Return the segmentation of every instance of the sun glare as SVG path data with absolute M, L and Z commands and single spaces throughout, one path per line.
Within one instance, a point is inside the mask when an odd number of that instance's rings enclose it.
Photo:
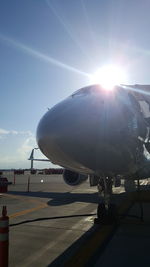
M 99 69 L 92 75 L 91 76 L 90 82 L 99 84 L 104 88 L 108 90 L 112 90 L 113 89 L 115 85 L 123 84 L 126 83 L 126 75 L 124 71 L 118 66 L 112 65 L 106 65 Z

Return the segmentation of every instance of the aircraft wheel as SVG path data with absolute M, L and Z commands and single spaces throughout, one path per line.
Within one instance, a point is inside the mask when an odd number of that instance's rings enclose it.
M 97 216 L 98 218 L 103 220 L 106 216 L 106 211 L 105 204 L 104 203 L 100 203 L 98 206 L 97 211 Z
M 109 204 L 108 209 L 108 222 L 113 223 L 117 221 L 117 208 L 115 204 Z
M 105 205 L 104 203 L 100 203 L 97 208 L 97 218 L 94 219 L 94 223 L 97 224 L 104 224 L 106 220 L 107 215 Z

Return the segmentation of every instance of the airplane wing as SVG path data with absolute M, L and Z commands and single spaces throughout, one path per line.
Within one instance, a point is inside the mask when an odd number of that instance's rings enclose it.
M 50 160 L 46 159 L 33 159 L 35 158 L 31 159 L 29 158 L 28 160 L 41 161 L 46 161 L 50 162 Z
M 49 159 L 36 159 L 34 158 L 34 151 L 35 149 L 32 149 L 30 156 L 28 160 L 31 160 L 31 161 L 47 161 L 50 162 L 50 160 Z M 36 148 L 37 149 L 37 148 Z

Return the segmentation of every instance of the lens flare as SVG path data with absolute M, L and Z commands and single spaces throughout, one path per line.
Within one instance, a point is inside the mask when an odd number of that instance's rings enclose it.
M 124 84 L 126 83 L 126 75 L 124 71 L 118 66 L 112 65 L 106 65 L 99 69 L 92 75 L 91 76 L 90 82 L 93 84 L 94 83 L 100 84 L 102 87 L 108 90 L 112 90 L 113 89 L 115 85 Z
M 87 73 L 74 67 L 60 61 L 52 57 L 38 51 L 28 46 L 13 39 L 9 37 L 5 36 L 0 33 L 0 41 L 2 41 L 26 53 L 30 55 L 47 63 L 55 65 L 59 67 L 75 73 L 77 73 L 84 76 L 89 78 L 90 76 L 91 75 Z

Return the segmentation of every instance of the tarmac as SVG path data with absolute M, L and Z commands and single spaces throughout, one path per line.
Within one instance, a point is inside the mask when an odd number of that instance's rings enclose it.
M 71 187 L 65 184 L 61 175 L 30 175 L 30 185 L 28 193 L 28 184 L 29 174 L 16 176 L 15 184 L 9 185 L 7 194 L 1 194 L 0 199 L 0 206 L 6 205 L 10 219 L 9 250 L 9 267 L 16 267 L 20 266 L 25 267 L 38 266 L 42 267 L 49 266 L 111 266 L 115 264 L 115 266 L 150 266 L 149 253 L 148 253 L 150 241 L 150 216 L 149 212 L 150 208 L 150 195 L 148 191 L 147 197 L 144 201 L 143 207 L 144 211 L 144 223 L 140 219 L 140 211 L 139 204 L 124 193 L 123 187 L 115 189 L 114 200 L 120 207 L 120 214 L 128 215 L 121 217 L 117 224 L 107 225 L 94 225 L 94 218 L 96 218 L 96 212 L 98 200 L 97 187 L 91 188 L 87 182 L 75 187 Z M 7 174 L 8 180 L 14 182 L 13 175 Z M 143 188 L 149 189 L 149 182 L 143 184 Z
M 65 184 L 61 175 L 30 175 L 30 183 L 31 181 L 29 192 L 27 192 L 28 186 L 28 175 L 18 175 L 16 178 L 15 185 L 9 185 L 7 194 L 2 194 L 0 201 L 0 207 L 6 204 L 10 220 L 9 265 L 10 267 L 27 266 L 47 266 L 86 232 L 92 227 L 94 218 L 96 215 L 97 201 L 98 197 L 95 189 L 91 189 L 88 183 L 83 184 L 74 188 Z M 14 182 L 12 176 L 6 175 L 9 181 Z
M 99 266 L 104 267 L 108 266 L 112 266 L 112 263 L 115 263 L 115 267 L 119 267 L 134 266 L 139 267 L 143 266 L 146 267 L 150 266 L 150 253 L 149 249 L 150 245 L 150 203 L 143 203 L 144 217 L 144 221 L 141 221 L 140 218 L 136 218 L 132 217 L 133 215 L 136 216 L 140 214 L 139 205 L 137 202 L 131 208 L 128 216 L 121 221 L 121 223 L 110 241 L 101 255 L 99 257 L 99 251 L 96 258 L 95 254 L 95 260 L 96 261 L 92 260 L 92 266 L 98 267 Z M 130 215 L 131 217 L 128 217 Z

